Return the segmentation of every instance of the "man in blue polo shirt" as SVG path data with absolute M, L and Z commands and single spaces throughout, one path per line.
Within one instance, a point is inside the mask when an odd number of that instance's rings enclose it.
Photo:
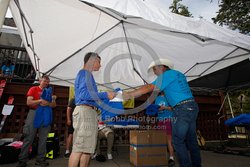
M 93 71 L 98 71 L 101 67 L 100 63 L 101 59 L 97 53 L 90 52 L 85 55 L 84 60 L 84 67 L 78 73 L 75 80 L 75 102 L 76 106 L 73 113 L 73 126 L 74 130 L 73 137 L 73 146 L 69 161 L 69 167 L 78 167 L 79 161 L 81 167 L 87 167 L 89 163 L 90 155 L 94 153 L 96 146 L 98 130 L 97 114 L 96 111 L 97 101 L 102 100 L 106 100 L 113 99 L 116 94 L 113 92 L 98 92 L 97 88 L 96 83 L 92 74 Z
M 196 121 L 198 114 L 198 106 L 194 99 L 187 81 L 185 76 L 180 72 L 172 69 L 173 65 L 169 60 L 165 59 L 160 59 L 151 63 L 148 69 L 149 71 L 153 70 L 154 74 L 157 75 L 156 80 L 149 84 L 143 86 L 136 90 L 129 92 L 123 94 L 125 99 L 127 99 L 140 96 L 149 92 L 151 92 L 157 89 L 164 92 L 166 98 L 169 104 L 173 109 L 173 117 L 176 122 L 172 122 L 173 144 L 177 154 L 179 161 L 180 167 L 201 167 L 201 162 L 200 151 L 198 146 L 196 134 Z

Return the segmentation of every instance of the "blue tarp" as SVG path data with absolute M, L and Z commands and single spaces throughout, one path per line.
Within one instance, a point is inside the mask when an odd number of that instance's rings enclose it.
M 235 126 L 244 125 L 242 126 L 246 125 L 250 125 L 250 114 L 242 114 L 238 116 L 237 117 L 231 118 L 225 121 L 225 125 L 230 126 Z
M 38 109 L 37 107 L 34 120 L 34 127 L 36 128 L 45 127 L 49 126 L 52 122 L 52 108 L 49 106 L 42 106 L 38 105 Z M 48 88 L 44 88 L 40 98 L 50 102 L 52 102 L 52 88 L 50 87 Z

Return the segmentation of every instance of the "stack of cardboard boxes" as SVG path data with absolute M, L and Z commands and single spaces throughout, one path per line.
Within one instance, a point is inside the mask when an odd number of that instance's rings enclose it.
M 159 130 L 131 130 L 130 133 L 130 163 L 134 166 L 163 166 L 167 165 L 167 142 L 166 135 L 163 131 Z

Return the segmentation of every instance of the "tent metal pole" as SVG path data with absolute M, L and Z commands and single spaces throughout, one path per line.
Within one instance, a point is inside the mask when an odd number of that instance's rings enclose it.
M 21 8 L 19 2 L 19 0 L 14 0 L 15 3 L 20 13 L 21 19 L 22 20 L 22 24 L 23 28 L 26 41 L 28 47 L 32 50 L 34 58 L 35 68 L 36 71 L 40 71 L 39 66 L 39 58 L 35 52 L 33 40 L 33 36 L 32 35 L 34 31 L 32 29 L 27 19 L 24 14 L 24 13 Z M 25 22 L 29 28 L 30 36 L 32 42 L 31 46 L 28 42 L 28 39 L 25 26 L 24 23 Z
M 221 61 L 233 59 L 235 58 L 245 56 L 250 54 L 248 53 L 244 53 L 246 54 L 236 55 L 238 56 L 233 56 L 231 57 L 218 60 L 214 60 L 202 62 L 197 63 L 187 70 L 184 74 L 188 73 L 188 72 L 194 68 L 196 66 L 202 64 L 204 64 L 216 62 L 216 63 Z M 198 76 L 198 77 L 202 75 L 204 72 L 199 75 L 190 75 L 188 76 L 190 77 L 197 77 Z M 207 69 L 207 70 L 212 67 L 212 66 Z
M 123 20 L 121 20 L 122 25 L 125 37 L 128 49 L 131 61 L 133 68 L 133 69 L 142 80 L 144 83 L 144 84 L 148 84 L 146 80 L 143 78 L 139 72 L 135 67 L 133 60 L 131 51 L 130 46 L 129 44 L 127 35 L 125 29 Z
M 210 63 L 223 61 L 226 60 L 228 60 L 240 57 L 245 56 L 250 54 L 248 53 L 243 53 L 245 54 L 241 54 L 239 55 L 226 58 L 224 58 L 217 60 L 206 61 L 197 63 L 195 64 L 197 65 Z M 192 68 L 194 67 L 193 65 Z M 231 54 L 230 52 L 229 54 Z
M 193 68 L 197 65 L 199 64 L 197 63 L 195 64 L 184 73 L 185 75 L 187 73 Z
M 226 95 L 224 98 L 218 113 L 216 114 L 219 115 L 224 105 L 226 99 L 227 99 L 229 104 L 230 110 L 232 117 L 233 119 L 234 117 L 234 115 L 232 107 L 231 102 L 228 91 Z M 223 116 L 219 117 L 218 121 L 219 121 L 220 124 L 220 119 L 224 117 L 225 117 L 225 115 L 221 115 Z M 238 129 L 235 127 L 236 132 L 238 132 Z
M 126 22 L 128 24 L 135 25 L 139 27 L 144 28 L 150 30 L 156 30 L 160 32 L 162 31 L 163 32 L 169 32 L 173 33 L 178 34 L 190 35 L 199 40 L 203 42 L 204 42 L 211 40 L 215 40 L 210 38 L 204 39 L 202 38 L 197 35 L 190 33 L 181 32 L 177 31 L 170 30 L 160 29 L 152 28 L 148 27 L 133 23 L 125 21 L 123 22 Z M 126 18 L 130 18 L 132 17 L 128 17 Z
M 29 23 L 28 23 L 26 18 L 22 10 L 21 9 L 20 4 L 19 6 L 19 1 L 18 0 L 14 0 L 15 3 L 19 10 L 21 18 L 23 28 L 26 41 L 28 48 L 29 46 L 34 53 L 34 50 L 30 44 L 28 43 L 28 39 L 25 26 L 24 23 L 25 22 L 26 22 L 30 30 L 30 33 L 33 33 L 33 31 L 30 26 Z
M 20 5 L 19 4 L 19 0 L 14 0 L 14 1 L 17 6 L 19 10 L 20 14 L 23 18 L 27 24 L 27 25 L 29 28 L 31 32 L 32 34 L 33 32 L 33 31 L 28 21 L 27 20 L 27 19 L 24 14 L 22 10 L 21 9 Z
M 237 48 L 235 49 L 222 58 L 218 60 L 214 60 L 210 61 L 202 62 L 197 63 L 187 70 L 184 74 L 188 73 L 190 71 L 196 66 L 201 64 L 212 63 L 214 62 L 214 64 L 209 67 L 201 73 L 199 75 L 195 75 L 193 76 L 191 75 L 187 77 L 195 77 L 199 76 L 198 77 L 202 76 L 202 74 L 203 74 L 214 66 L 219 62 L 226 60 L 232 59 L 234 58 L 248 55 L 250 53 L 247 53 L 231 57 L 227 58 L 225 58 L 240 48 Z
M 231 114 L 234 119 L 234 113 L 232 107 L 230 98 L 228 93 L 227 92 L 227 97 L 230 109 Z
M 244 56 L 249 54 L 248 53 L 246 54 L 238 55 L 233 57 L 217 60 L 213 60 L 209 61 L 201 62 L 196 63 L 191 67 L 183 74 L 185 74 L 192 70 L 195 66 L 202 64 L 212 63 L 215 62 L 215 64 L 218 62 L 231 59 L 238 57 Z M 198 76 L 198 77 L 202 75 L 204 72 L 199 75 L 190 75 L 189 77 L 197 77 Z M 211 66 L 204 71 L 206 71 L 213 66 L 214 65 Z
M 7 11 L 9 3 L 10 0 L 1 0 L 0 3 L 0 27 L 1 29 L 4 22 L 6 13 L 7 13 Z
M 219 110 L 217 114 L 218 115 L 219 115 L 223 107 L 226 100 L 228 96 L 228 93 L 227 93 L 223 100 L 223 101 Z
M 117 82 L 119 83 L 133 89 L 137 89 L 136 88 L 128 85 L 119 81 Z
M 227 97 L 230 109 L 230 111 L 233 119 L 235 117 L 234 114 L 232 107 L 230 98 L 228 93 L 227 92 L 228 96 Z M 236 132 L 238 132 L 239 131 L 237 127 L 234 127 Z
M 247 49 L 234 45 L 234 46 L 246 51 L 246 52 L 250 53 L 250 50 L 248 49 Z
M 213 64 L 201 73 L 199 74 L 202 75 L 203 74 L 214 66 L 219 62 L 223 60 L 228 56 L 233 53 L 237 50 L 239 49 L 237 48 L 235 48 L 235 49 L 220 59 Z
M 80 1 L 83 3 L 94 8 L 95 8 L 108 15 L 111 17 L 116 18 L 114 19 L 121 20 L 117 18 L 104 10 L 98 7 L 91 3 L 83 1 Z M 119 15 L 113 11 L 110 12 L 114 13 L 120 17 L 124 18 L 125 20 L 126 18 L 126 17 L 122 15 L 123 16 Z
M 132 56 L 130 47 L 127 39 L 127 35 L 125 29 L 123 21 L 122 22 L 121 21 L 122 25 L 125 37 L 128 49 L 131 61 L 133 68 L 134 70 L 135 68 Z

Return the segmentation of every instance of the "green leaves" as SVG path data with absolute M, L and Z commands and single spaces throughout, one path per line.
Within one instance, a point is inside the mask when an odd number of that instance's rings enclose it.
M 220 5 L 219 4 L 220 8 L 216 17 L 211 19 L 213 20 L 213 21 L 221 26 L 225 25 L 226 26 L 233 30 L 237 30 L 242 33 L 245 34 L 250 35 L 250 1 L 246 0 L 222 0 L 221 4 Z
M 171 8 L 171 12 L 174 13 L 179 14 L 183 16 L 190 17 L 192 17 L 192 15 L 189 11 L 187 6 L 184 5 L 179 3 L 179 2 L 183 0 L 173 0 L 173 2 L 169 8 L 170 10 Z

